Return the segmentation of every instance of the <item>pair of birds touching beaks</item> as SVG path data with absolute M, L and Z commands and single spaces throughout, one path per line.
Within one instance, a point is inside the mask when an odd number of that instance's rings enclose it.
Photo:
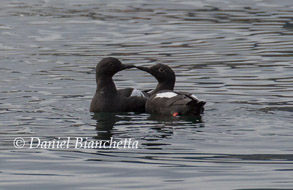
M 178 92 L 174 91 L 176 77 L 174 71 L 169 66 L 162 64 L 157 64 L 149 68 L 145 67 L 122 64 L 117 58 L 108 57 L 103 59 L 96 65 L 96 79 L 97 87 L 96 92 L 91 102 L 90 109 L 91 112 L 144 112 L 152 114 L 158 114 L 174 116 L 181 116 L 185 115 L 192 116 L 197 116 L 203 113 L 205 103 L 207 102 L 197 100 L 197 97 L 189 93 L 183 92 Z M 149 73 L 159 82 L 154 90 L 139 91 L 138 89 L 129 88 L 117 90 L 112 77 L 118 72 L 130 68 L 136 68 Z

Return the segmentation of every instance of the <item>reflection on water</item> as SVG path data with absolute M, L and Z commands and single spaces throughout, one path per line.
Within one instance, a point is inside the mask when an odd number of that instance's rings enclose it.
M 133 120 L 135 116 L 133 114 L 121 113 L 94 113 L 92 119 L 96 120 L 96 126 L 97 136 L 93 137 L 96 139 L 103 140 L 110 140 L 110 138 L 114 136 L 113 135 L 112 131 L 117 127 L 118 129 L 120 125 L 130 124 L 133 125 L 136 123 Z M 162 131 L 166 128 L 171 128 L 175 127 L 179 125 L 183 127 L 185 126 L 192 127 L 204 127 L 204 124 L 201 116 L 193 117 L 189 116 L 173 117 L 168 116 L 156 115 L 141 114 L 144 118 L 145 119 L 143 123 L 140 124 L 142 125 L 146 125 L 151 124 L 151 128 L 155 130 Z
M 97 120 L 96 127 L 97 135 L 95 138 L 95 139 L 108 140 L 112 137 L 111 131 L 113 128 L 114 124 L 120 120 L 116 113 L 95 113 L 93 117 L 93 119 Z
M 292 109 L 293 105 L 292 72 L 293 43 L 292 38 L 292 11 L 293 5 L 291 0 L 277 1 L 254 0 L 242 1 L 173 0 L 167 1 L 108 1 L 78 0 L 13 1 L 3 0 L 0 9 L 0 88 L 0 123 L 1 127 L 0 142 L 1 155 L 0 184 L 5 189 L 30 189 L 34 188 L 51 189 L 58 187 L 64 189 L 94 189 L 98 186 L 104 189 L 152 189 L 292 189 Z M 205 114 L 201 118 L 163 117 L 154 115 L 126 113 L 108 114 L 89 114 L 89 104 L 95 90 L 95 65 L 104 56 L 114 56 L 126 63 L 147 66 L 158 63 L 164 63 L 173 68 L 177 75 L 176 90 L 194 93 L 200 98 L 207 101 Z M 19 149 L 14 148 L 13 141 L 17 137 L 39 137 L 45 140 L 70 137 L 80 137 L 95 140 L 123 139 L 130 138 L 139 141 L 139 149 L 75 149 L 63 150 Z M 140 89 L 153 89 L 157 82 L 146 73 L 133 69 L 120 72 L 115 78 L 115 82 L 118 88 L 133 87 Z

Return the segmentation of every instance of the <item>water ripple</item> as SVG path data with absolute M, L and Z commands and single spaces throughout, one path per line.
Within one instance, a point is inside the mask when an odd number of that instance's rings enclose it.
M 42 185 L 43 189 L 61 188 L 68 189 L 94 189 L 98 186 L 107 189 L 117 189 L 117 183 L 120 189 L 193 189 L 197 187 L 204 189 L 280 189 L 290 189 L 292 185 L 292 137 L 291 133 L 293 96 L 292 57 L 292 2 L 288 0 L 282 1 L 208 1 L 204 0 L 196 1 L 141 1 L 137 2 L 121 1 L 98 1 L 86 0 L 81 2 L 76 0 L 13 1 L 3 0 L 0 9 L 0 33 L 4 36 L 0 40 L 0 87 L 0 119 L 1 131 L 0 135 L 1 187 L 8 189 L 33 188 Z M 104 56 L 114 56 L 126 63 L 144 66 L 150 66 L 157 63 L 167 64 L 174 69 L 177 77 L 175 89 L 179 91 L 188 91 L 207 101 L 206 112 L 201 118 L 165 118 L 142 114 L 121 114 L 96 116 L 88 112 L 90 101 L 95 90 L 95 65 Z M 13 148 L 13 140 L 17 137 L 29 138 L 33 136 L 48 140 L 64 137 L 87 137 L 91 140 L 101 140 L 133 138 L 139 141 L 139 149 L 71 149 L 67 150 L 17 149 Z M 140 89 L 150 89 L 155 87 L 157 81 L 148 74 L 134 69 L 118 73 L 114 78 L 118 88 L 133 87 Z

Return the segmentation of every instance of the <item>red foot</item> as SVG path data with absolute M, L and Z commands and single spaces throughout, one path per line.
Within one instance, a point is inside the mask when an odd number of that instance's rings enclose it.
M 174 118 L 175 117 L 179 115 L 179 114 L 180 113 L 176 112 L 174 113 L 173 114 Z

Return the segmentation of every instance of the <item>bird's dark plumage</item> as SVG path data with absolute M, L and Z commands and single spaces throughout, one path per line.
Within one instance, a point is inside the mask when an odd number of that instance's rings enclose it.
M 162 64 L 157 64 L 149 68 L 147 67 L 137 66 L 136 68 L 149 73 L 150 74 L 154 77 L 155 77 L 158 82 L 158 83 L 155 89 L 149 93 L 150 96 L 159 92 L 160 91 L 165 90 L 169 90 L 173 91 L 174 89 L 176 78 L 176 76 L 174 72 L 169 66 Z
M 136 67 L 141 70 L 145 71 L 151 74 L 157 71 L 161 71 L 161 75 L 152 75 L 158 80 L 158 84 L 156 88 L 153 90 L 150 89 L 142 91 L 132 88 L 119 89 L 118 92 L 122 95 L 126 97 L 134 96 L 150 98 L 149 97 L 152 95 L 162 90 L 173 90 L 174 88 L 176 77 L 175 79 L 175 74 L 171 68 L 169 67 L 164 67 L 164 65 L 162 64 L 158 64 L 150 68 L 137 66 L 139 67 Z
M 145 112 L 145 106 L 146 98 L 140 97 L 126 97 L 120 94 L 117 90 L 112 78 L 116 73 L 125 69 L 136 67 L 133 65 L 127 65 L 123 64 L 116 58 L 109 57 L 103 59 L 97 64 L 96 69 L 96 79 L 97 87 L 96 92 L 91 102 L 90 109 L 91 112 Z
M 202 114 L 204 110 L 204 106 L 206 102 L 200 101 L 193 95 L 189 93 L 183 92 L 177 92 L 173 91 L 174 89 L 176 78 L 174 71 L 168 66 L 163 64 L 157 64 L 149 68 L 137 66 L 138 69 L 145 71 L 149 73 L 157 79 L 158 83 L 155 89 L 151 93 L 150 97 L 146 103 L 146 112 L 151 113 L 167 115 L 198 115 Z

